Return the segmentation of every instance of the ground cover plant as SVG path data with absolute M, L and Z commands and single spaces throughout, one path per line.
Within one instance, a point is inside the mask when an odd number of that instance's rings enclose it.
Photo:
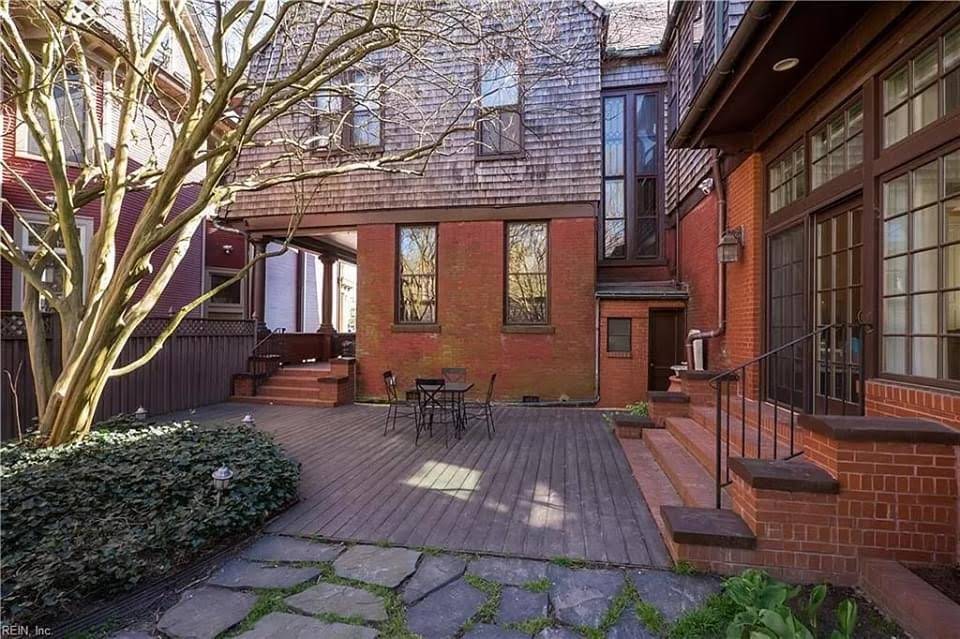
M 235 425 L 203 426 L 187 423 L 143 424 L 120 418 L 93 430 L 88 438 L 73 444 L 46 449 L 28 441 L 0 447 L 2 534 L 3 619 L 26 623 L 55 620 L 90 601 L 132 588 L 191 560 L 224 541 L 248 533 L 295 498 L 299 476 L 299 465 L 287 458 L 269 436 L 253 428 Z M 218 505 L 210 473 L 225 463 L 234 471 L 233 481 Z

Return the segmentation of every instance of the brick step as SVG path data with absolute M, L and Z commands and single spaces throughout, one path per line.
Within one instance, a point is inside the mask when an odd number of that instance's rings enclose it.
M 757 430 L 748 420 L 745 429 L 740 418 L 731 412 L 729 417 L 730 435 L 730 456 L 759 457 L 765 459 L 774 459 L 774 451 L 772 411 L 770 415 L 769 429 L 765 427 L 761 439 L 760 455 L 757 454 Z M 705 406 L 691 406 L 689 415 L 701 428 L 705 429 L 714 442 L 711 447 L 715 446 L 715 432 L 716 412 L 714 408 Z M 790 440 L 789 421 L 785 422 L 777 423 L 777 437 L 776 458 L 783 459 L 790 457 Z M 793 453 L 802 451 L 798 418 L 795 423 Z M 726 448 L 727 413 L 722 411 L 721 416 L 722 436 L 724 440 L 724 452 Z M 746 446 L 742 448 L 741 441 L 745 434 Z
M 230 399 L 237 402 L 261 404 L 300 406 L 326 408 L 331 408 L 339 405 L 336 401 L 315 399 L 300 399 L 284 397 L 269 396 L 261 394 L 255 396 L 231 396 Z
M 690 418 L 680 417 L 669 417 L 664 420 L 667 429 L 679 443 L 708 474 L 712 479 L 715 469 L 715 439 L 712 433 Z M 721 469 L 725 472 L 725 462 Z
M 771 432 L 774 416 L 774 405 L 767 401 L 763 402 L 759 409 L 757 401 L 749 398 L 744 398 L 740 395 L 731 394 L 729 402 L 731 417 L 741 418 L 743 413 L 746 412 L 746 421 L 749 426 L 757 427 L 758 419 L 762 422 L 765 431 Z M 778 425 L 789 424 L 790 420 L 790 411 L 788 407 L 778 404 L 776 412 Z M 794 421 L 803 412 L 798 408 L 794 413 Z M 722 409 L 726 409 L 726 400 L 724 396 Z M 710 409 L 715 411 L 715 406 Z
M 656 461 L 648 445 L 643 439 L 618 437 L 631 470 L 645 501 L 660 532 L 664 539 L 668 539 L 669 533 L 661 513 L 661 506 L 683 506 L 683 500 L 677 492 L 673 484 Z
M 293 380 L 313 381 L 345 378 L 346 376 L 340 374 L 336 374 L 328 370 L 306 369 L 291 369 L 279 368 L 271 377 Z
M 274 384 L 264 384 L 257 389 L 257 396 L 266 396 L 287 398 L 320 399 L 336 399 L 337 388 L 333 387 L 314 387 L 292 386 L 282 386 Z
M 715 506 L 715 482 L 713 477 L 693 454 L 674 436 L 668 421 L 667 430 L 649 430 L 644 433 L 643 439 L 659 466 L 670 480 L 673 486 L 685 505 L 694 507 L 711 508 Z M 729 507 L 729 499 L 724 490 L 722 501 L 725 507 Z

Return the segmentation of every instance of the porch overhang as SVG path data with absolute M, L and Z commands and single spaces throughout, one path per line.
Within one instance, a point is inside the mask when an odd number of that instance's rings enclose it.
M 643 300 L 676 300 L 685 301 L 688 297 L 688 291 L 670 283 L 630 283 L 602 282 L 597 285 L 596 295 L 597 299 L 620 299 Z

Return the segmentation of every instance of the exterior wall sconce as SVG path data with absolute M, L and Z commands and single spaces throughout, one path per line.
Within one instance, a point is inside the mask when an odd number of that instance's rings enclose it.
M 739 261 L 740 255 L 740 248 L 743 243 L 743 227 L 738 227 L 724 232 L 717 247 L 718 257 L 718 262 L 722 264 L 735 263 Z
M 231 244 L 226 244 L 222 245 L 222 250 L 223 250 L 225 254 L 230 255 L 233 251 L 233 245 Z

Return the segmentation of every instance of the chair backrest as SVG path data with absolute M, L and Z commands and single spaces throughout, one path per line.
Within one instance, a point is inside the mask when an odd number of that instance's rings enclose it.
M 441 395 L 447 381 L 443 379 L 427 378 L 417 378 L 415 382 L 419 402 L 421 407 L 443 407 Z
M 493 373 L 490 378 L 489 384 L 486 395 L 486 403 L 490 405 L 494 391 L 494 387 L 497 374 Z
M 467 379 L 467 368 L 451 367 L 449 368 L 442 368 L 441 371 L 442 376 L 447 382 L 466 383 Z
M 391 371 L 385 371 L 383 375 L 385 385 L 389 401 L 394 402 L 398 401 L 397 383 L 396 378 Z

